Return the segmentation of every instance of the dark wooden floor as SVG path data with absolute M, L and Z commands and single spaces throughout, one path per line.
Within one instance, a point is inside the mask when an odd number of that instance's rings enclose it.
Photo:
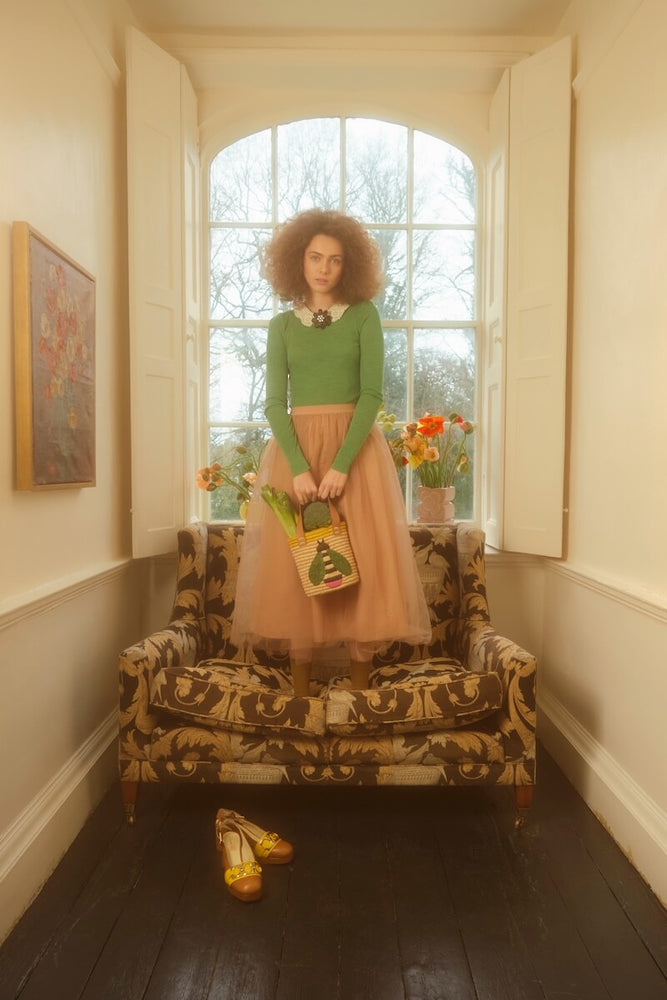
M 133 829 L 123 824 L 117 787 L 110 791 L 39 896 L 0 951 L 0 995 L 3 1000 L 271 1000 L 534 1000 L 608 1000 L 665 1000 L 667 996 L 667 914 L 544 752 L 540 753 L 537 791 L 529 821 L 516 832 L 511 792 L 501 789 L 381 789 L 218 787 L 141 788 L 138 823 Z M 215 810 L 222 804 L 235 808 L 295 842 L 296 856 L 291 866 L 265 868 L 265 898 L 254 904 L 238 903 L 225 889 L 213 832 Z

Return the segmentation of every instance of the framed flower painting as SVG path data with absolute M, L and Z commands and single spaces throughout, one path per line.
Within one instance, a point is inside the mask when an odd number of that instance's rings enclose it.
M 95 279 L 87 272 L 25 222 L 13 222 L 13 257 L 16 424 L 16 480 L 18 489 L 29 490 L 90 487 L 95 485 Z

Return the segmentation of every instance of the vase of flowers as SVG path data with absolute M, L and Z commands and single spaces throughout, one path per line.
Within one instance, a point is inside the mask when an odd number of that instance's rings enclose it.
M 212 492 L 222 487 L 228 487 L 235 491 L 236 499 L 239 503 L 239 515 L 244 521 L 247 515 L 248 505 L 253 494 L 260 457 L 245 445 L 239 444 L 232 447 L 230 460 L 224 465 L 217 461 L 197 471 L 195 482 L 197 487 L 208 492 Z
M 417 518 L 420 523 L 446 523 L 454 519 L 455 513 L 454 503 L 456 478 L 468 474 L 470 466 L 467 450 L 467 439 L 474 430 L 474 425 L 456 412 L 451 412 L 448 417 L 426 413 L 417 421 L 408 424 L 399 432 L 395 427 L 395 417 L 382 411 L 378 418 L 386 437 L 397 468 L 408 466 L 415 471 L 419 481 Z
M 454 503 L 456 492 L 455 486 L 443 487 L 429 487 L 418 484 L 417 489 L 418 502 L 417 507 L 417 522 L 424 524 L 443 524 L 453 521 L 455 516 L 455 507 Z

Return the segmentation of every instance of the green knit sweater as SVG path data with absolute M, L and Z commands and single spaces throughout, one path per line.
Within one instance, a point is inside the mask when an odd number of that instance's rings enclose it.
M 323 330 L 304 326 L 293 311 L 279 314 L 272 319 L 268 329 L 265 414 L 277 441 L 288 460 L 293 477 L 309 469 L 309 463 L 299 446 L 288 407 L 345 403 L 356 403 L 351 423 L 332 464 L 335 470 L 346 474 L 372 427 L 382 402 L 383 364 L 383 336 L 378 312 L 371 302 L 362 302 L 348 308 L 339 319 Z

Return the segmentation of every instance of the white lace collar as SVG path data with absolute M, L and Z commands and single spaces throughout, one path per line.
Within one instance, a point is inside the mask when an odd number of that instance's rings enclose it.
M 293 311 L 295 315 L 305 327 L 318 326 L 313 321 L 314 313 L 303 302 L 299 305 L 295 304 Z M 326 310 L 331 316 L 331 323 L 335 322 L 340 319 L 345 312 L 349 308 L 348 304 L 337 303 Z

